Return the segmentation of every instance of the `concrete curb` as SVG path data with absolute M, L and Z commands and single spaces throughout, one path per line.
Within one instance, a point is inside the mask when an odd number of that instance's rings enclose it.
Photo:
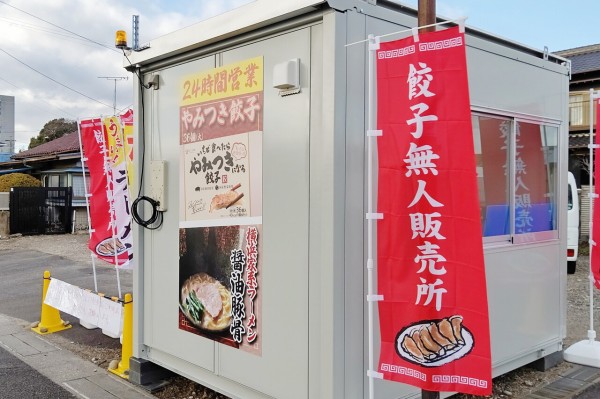
M 90 399 L 123 399 L 156 398 L 140 388 L 85 360 L 76 355 L 53 344 L 30 330 L 28 322 L 0 314 L 0 344 L 21 360 L 55 383 L 65 388 L 79 398 Z

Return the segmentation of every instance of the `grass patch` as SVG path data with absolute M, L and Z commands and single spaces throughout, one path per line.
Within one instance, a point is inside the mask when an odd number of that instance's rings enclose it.
M 579 244 L 578 251 L 579 255 L 589 256 L 589 243 L 586 239 L 586 241 L 580 241 Z

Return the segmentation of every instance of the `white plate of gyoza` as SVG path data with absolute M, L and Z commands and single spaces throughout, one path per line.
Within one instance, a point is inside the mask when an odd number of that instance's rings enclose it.
M 413 363 L 427 367 L 436 367 L 444 365 L 461 358 L 466 355 L 472 350 L 474 343 L 473 335 L 463 324 L 463 317 L 459 315 L 436 320 L 420 321 L 401 330 L 396 337 L 396 352 L 403 358 Z

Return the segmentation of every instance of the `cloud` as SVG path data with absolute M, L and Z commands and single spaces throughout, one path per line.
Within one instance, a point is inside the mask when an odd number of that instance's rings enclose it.
M 123 68 L 123 55 L 113 47 L 116 30 L 122 29 L 127 31 L 130 46 L 132 42 L 131 31 L 132 15 L 140 15 L 140 44 L 248 2 L 248 0 L 211 1 L 163 0 L 134 1 L 98 0 L 91 1 L 69 0 L 29 0 L 25 2 L 14 0 L 1 0 L 0 7 L 0 95 L 15 96 L 15 137 L 20 147 L 28 145 L 30 137 L 37 135 L 45 123 L 56 118 L 72 119 L 112 114 L 115 95 L 117 99 L 117 110 L 132 105 L 132 75 Z M 110 77 L 128 77 L 128 80 L 114 80 Z

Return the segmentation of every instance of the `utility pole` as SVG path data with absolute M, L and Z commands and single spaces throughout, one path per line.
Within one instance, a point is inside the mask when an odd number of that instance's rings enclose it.
M 431 25 L 436 23 L 436 0 L 419 0 L 418 5 L 418 27 L 422 26 Z M 440 399 L 440 393 L 435 391 L 421 390 L 421 399 Z M 432 32 L 436 30 L 436 26 L 430 26 L 421 30 L 427 32 Z
M 418 27 L 422 26 L 434 24 L 436 23 L 436 0 L 419 0 L 418 5 Z M 423 28 L 422 31 L 427 32 L 431 32 L 435 31 L 435 26 L 430 26 L 432 27 Z
M 113 109 L 113 115 L 116 115 L 116 84 L 118 80 L 128 80 L 128 77 L 116 77 L 102 76 L 97 78 L 101 78 L 114 81 L 114 90 Z

